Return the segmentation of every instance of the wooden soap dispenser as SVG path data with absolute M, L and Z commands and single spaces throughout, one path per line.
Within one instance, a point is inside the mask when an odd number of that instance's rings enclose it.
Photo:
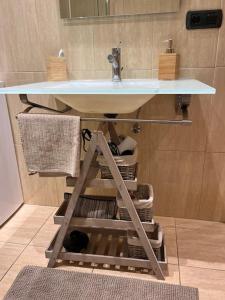
M 48 81 L 64 81 L 68 80 L 68 74 L 66 60 L 65 58 L 63 49 L 62 48 L 59 52 L 58 56 L 51 56 L 48 58 L 47 69 L 47 77 Z
M 175 51 L 173 47 L 173 41 L 174 40 L 170 39 L 165 42 L 168 42 L 168 48 L 166 49 L 166 53 L 161 54 L 159 60 L 159 74 L 158 76 L 159 80 L 173 80 L 177 79 L 178 75 L 179 61 L 179 56 Z

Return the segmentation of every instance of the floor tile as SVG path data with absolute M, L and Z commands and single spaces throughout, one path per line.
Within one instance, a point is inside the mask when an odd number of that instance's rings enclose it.
M 208 221 L 199 220 L 189 219 L 176 218 L 175 220 L 176 226 L 178 229 L 179 227 L 184 228 L 196 230 L 200 228 L 211 229 L 212 227 L 216 228 L 214 227 L 218 228 L 218 230 L 225 228 L 225 224 L 223 223 Z
M 156 222 L 160 224 L 162 228 L 166 227 L 170 227 L 175 228 L 175 219 L 171 217 L 155 216 L 154 219 Z
M 214 270 L 209 270 L 197 268 L 185 267 L 180 267 L 181 281 L 182 285 L 195 287 L 199 289 L 200 299 L 201 300 L 220 300 L 225 299 L 225 273 L 224 271 Z
M 192 228 L 187 228 L 177 227 L 177 237 L 178 249 L 179 261 L 180 265 L 185 266 L 190 266 L 195 267 L 216 269 L 221 270 L 225 270 L 225 249 L 224 244 L 225 228 L 224 224 L 211 223 L 207 222 L 206 223 L 202 222 L 204 223 L 199 223 L 199 227 L 195 222 Z
M 98 274 L 103 274 L 113 276 L 123 277 L 132 278 L 138 279 L 147 280 L 153 281 L 154 280 L 158 281 L 155 276 L 151 274 L 146 272 L 136 271 L 132 271 L 128 272 L 127 269 L 128 268 L 123 267 L 125 268 L 120 267 L 120 270 L 115 270 L 115 268 L 107 269 L 99 269 L 95 268 L 93 272 L 93 273 Z M 179 284 L 179 269 L 177 265 L 169 265 L 169 274 L 170 275 L 166 276 L 166 282 L 168 283 Z
M 14 244 L 4 243 L 0 243 L 0 281 L 2 278 L 8 270 L 16 260 L 23 250 L 25 246 L 25 245 Z
M 58 229 L 59 229 L 59 225 L 52 224 L 48 224 L 51 222 L 49 222 L 45 224 L 40 230 L 31 242 L 30 245 L 36 246 L 39 247 L 43 247 L 47 248 L 49 245 L 51 241 L 55 235 Z
M 0 282 L 0 299 L 3 299 L 5 295 L 11 286 L 18 274 L 18 272 L 16 271 L 12 271 L 10 270 L 4 277 Z
M 21 208 L 15 215 L 13 218 L 19 218 L 26 217 L 31 214 L 33 217 L 37 212 L 38 214 L 38 216 L 45 216 L 52 212 L 56 209 L 56 207 L 48 206 L 32 205 L 28 204 L 24 204 Z
M 11 269 L 11 270 L 19 272 L 23 267 L 29 265 L 33 265 L 37 266 L 46 267 L 48 262 L 48 259 L 45 258 L 45 251 L 46 249 L 42 247 L 31 246 L 27 246 L 27 247 L 21 255 L 17 260 Z
M 177 247 L 177 243 L 176 238 L 177 240 L 175 228 L 164 228 L 165 240 L 166 249 L 168 262 L 170 264 L 178 264 L 178 258 Z
M 31 245 L 26 248 L 22 254 L 15 263 L 11 269 L 11 270 L 19 272 L 24 266 L 31 265 L 39 266 L 43 267 L 47 267 L 48 261 L 49 261 L 45 256 L 45 252 L 46 248 L 44 247 L 39 247 Z M 57 268 L 62 269 L 69 269 L 75 271 L 79 271 L 83 269 L 85 273 L 85 268 L 80 267 L 75 264 L 70 264 L 66 262 L 62 262 L 57 265 Z M 88 272 L 89 272 L 93 271 L 91 267 L 90 266 Z
M 0 241 L 3 242 L 13 243 L 18 244 L 25 245 L 29 244 L 29 243 L 36 234 L 38 232 L 39 228 L 25 228 L 21 227 L 9 228 L 4 227 L 3 229 L 0 229 Z
M 46 221 L 56 208 L 52 207 L 48 207 L 28 205 L 23 205 L 19 211 L 2 227 L 0 229 L 0 242 L 6 242 L 11 243 L 22 244 L 27 245 L 32 239 L 36 234 L 41 227 Z
M 60 264 L 57 264 L 57 269 L 61 269 L 63 270 L 79 272 L 92 273 L 93 271 L 93 267 L 88 263 L 82 263 L 82 264 L 78 262 L 67 262 L 63 261 L 61 265 Z

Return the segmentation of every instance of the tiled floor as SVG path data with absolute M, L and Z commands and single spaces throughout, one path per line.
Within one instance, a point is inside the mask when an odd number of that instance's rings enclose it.
M 158 217 L 157 219 L 165 230 L 167 251 L 169 266 L 169 275 L 166 279 L 166 282 L 185 285 L 199 288 L 200 296 L 200 300 L 220 300 L 225 299 L 225 245 L 224 241 L 225 231 L 225 224 L 200 221 Z M 30 265 L 47 266 L 47 261 L 45 258 L 44 252 L 58 227 L 53 224 L 53 214 L 56 208 L 27 205 L 24 205 L 10 221 L 0 229 L 0 300 L 4 295 L 23 266 Z M 112 269 L 99 269 L 90 265 L 68 264 L 58 267 L 64 269 L 80 271 L 131 277 L 147 280 L 157 280 L 152 276 L 141 271 L 131 272 L 124 268 L 118 270 Z

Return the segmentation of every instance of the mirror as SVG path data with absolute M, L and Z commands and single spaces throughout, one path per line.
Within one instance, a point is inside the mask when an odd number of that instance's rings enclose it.
M 104 17 L 111 16 L 117 16 L 138 15 L 158 13 L 164 13 L 175 12 L 179 11 L 180 5 L 180 0 L 118 0 L 60 0 L 60 10 L 61 18 L 67 19 L 78 18 Z

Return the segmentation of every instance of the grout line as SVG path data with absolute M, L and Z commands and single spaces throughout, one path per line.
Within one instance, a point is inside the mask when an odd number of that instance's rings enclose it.
M 0 277 L 0 282 L 1 282 L 8 272 L 12 267 L 23 252 L 26 247 L 26 245 L 20 245 L 25 247 L 23 249 L 18 255 L 18 257 L 17 255 L 14 261 L 13 259 L 13 261 L 10 265 L 9 267 L 3 275 L 4 276 Z M 16 245 L 18 245 L 17 243 Z
M 43 227 L 45 225 L 52 214 L 52 213 L 48 215 L 48 216 L 42 224 L 41 226 L 36 232 L 33 237 L 28 244 L 26 244 L 24 248 L 14 261 L 10 266 L 1 279 L 0 282 L 3 280 L 6 275 L 11 269 L 16 262 L 21 256 L 25 251 L 31 243 L 33 240 L 37 235 Z M 44 248 L 42 247 L 38 247 L 37 245 L 37 248 Z
M 180 261 L 179 256 L 178 241 L 177 230 L 176 217 L 174 220 L 175 224 L 175 228 L 176 242 L 177 255 L 178 263 L 179 277 L 180 286 L 182 284 L 181 281 L 181 276 Z
M 225 268 L 224 270 L 222 269 L 208 268 L 201 267 L 195 266 L 191 266 L 179 265 L 184 268 L 198 269 L 203 270 L 218 271 L 225 273 Z
M 204 189 L 204 183 L 206 168 L 206 157 L 207 153 L 205 150 L 204 155 L 202 169 L 201 179 L 200 190 L 199 200 L 198 201 L 197 216 L 200 217 L 200 214 L 202 205 L 202 201 Z M 206 137 L 206 143 L 205 147 L 207 148 L 208 142 L 207 135 Z
M 181 149 L 183 150 L 175 149 L 157 149 L 153 151 L 157 152 L 155 151 L 160 152 L 177 152 L 192 153 L 205 153 L 205 151 L 203 150 L 187 150 Z M 153 125 L 157 125 L 155 124 L 150 124 Z M 225 152 L 221 152 L 224 153 L 225 153 Z

